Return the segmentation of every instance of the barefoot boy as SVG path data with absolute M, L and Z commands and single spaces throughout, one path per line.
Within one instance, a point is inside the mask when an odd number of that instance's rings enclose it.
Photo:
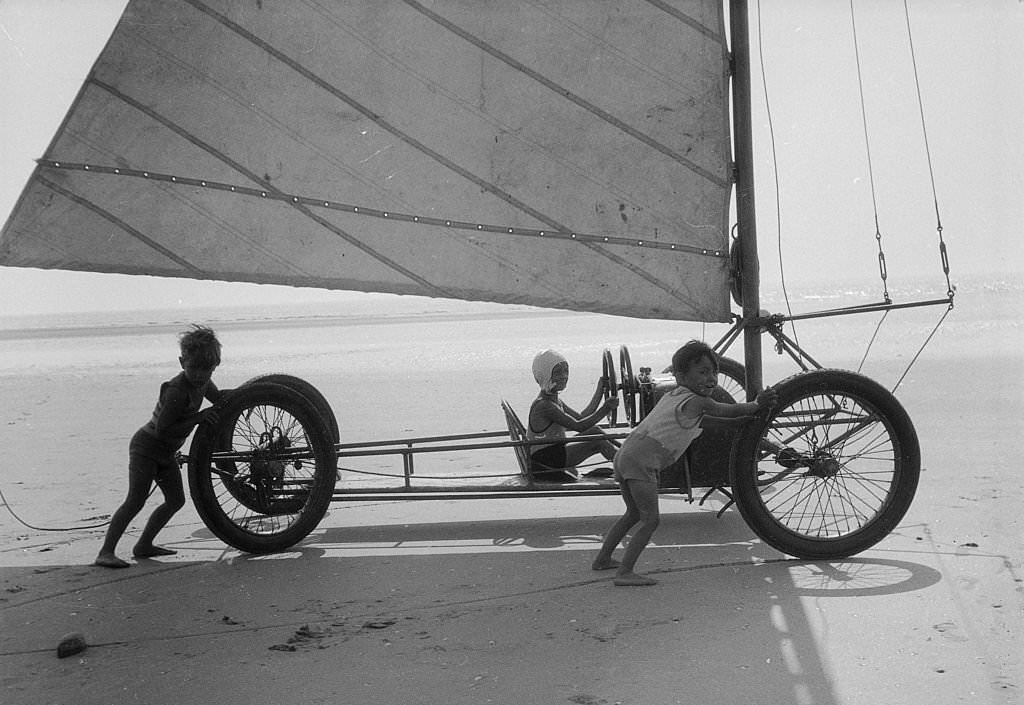
M 133 549 L 133 556 L 140 558 L 175 554 L 174 550 L 156 546 L 153 542 L 156 535 L 185 503 L 181 471 L 174 457 L 194 427 L 201 422 L 217 422 L 216 411 L 211 407 L 199 412 L 204 398 L 216 404 L 225 395 L 210 379 L 220 361 L 221 346 L 213 330 L 202 326 L 194 325 L 179 336 L 181 373 L 161 385 L 158 401 L 151 418 L 132 438 L 129 447 L 129 487 L 126 499 L 113 515 L 105 539 L 94 565 L 112 568 L 126 568 L 131 564 L 115 556 L 116 545 L 129 524 L 144 506 L 154 481 L 163 492 L 164 502 L 153 512 Z
M 592 566 L 594 570 L 618 569 L 613 584 L 623 586 L 644 586 L 658 583 L 653 578 L 636 574 L 633 569 L 637 559 L 650 540 L 659 522 L 658 483 L 660 471 L 675 462 L 702 431 L 701 424 L 704 416 L 733 417 L 750 415 L 775 403 L 776 393 L 769 388 L 758 394 L 754 403 L 724 404 L 711 399 L 711 394 L 717 384 L 718 363 L 716 354 L 704 343 L 694 340 L 686 344 L 673 355 L 672 368 L 678 387 L 664 395 L 653 409 L 629 435 L 614 458 L 614 470 L 627 511 L 610 529 Z M 624 553 L 621 565 L 612 558 L 612 553 L 633 526 L 639 524 Z

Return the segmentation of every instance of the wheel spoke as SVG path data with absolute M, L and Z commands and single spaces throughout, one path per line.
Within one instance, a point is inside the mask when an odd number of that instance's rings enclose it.
M 825 370 L 802 373 L 779 385 L 780 406 L 757 426 L 757 438 L 741 440 L 740 463 L 750 463 L 745 470 L 737 467 L 734 489 L 745 517 L 762 538 L 783 550 L 802 557 L 848 555 L 876 542 L 903 516 L 915 488 L 920 465 L 915 432 L 898 402 L 883 388 L 857 374 Z
M 794 409 L 779 415 L 782 421 L 772 426 L 771 435 L 779 444 L 790 447 L 799 440 L 803 445 L 801 454 L 810 459 L 808 468 L 784 486 L 772 483 L 774 491 L 765 505 L 788 529 L 809 537 L 824 537 L 841 535 L 861 528 L 883 508 L 894 468 L 893 442 L 878 418 L 852 399 L 834 394 L 820 394 L 801 399 Z M 769 455 L 761 459 L 761 466 L 775 464 L 775 458 Z M 866 472 L 860 467 L 865 460 L 873 464 Z M 817 469 L 814 458 L 823 469 Z
M 243 384 L 227 401 L 218 426 L 197 435 L 190 453 L 190 485 L 202 519 L 220 538 L 242 550 L 262 552 L 284 548 L 303 538 L 323 515 L 332 496 L 336 465 L 330 428 L 301 393 L 272 382 Z

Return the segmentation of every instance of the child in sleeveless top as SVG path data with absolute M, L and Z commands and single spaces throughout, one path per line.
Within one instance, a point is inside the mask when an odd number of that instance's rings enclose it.
M 226 391 L 218 389 L 210 378 L 221 360 L 221 346 L 213 330 L 195 325 L 179 336 L 181 373 L 161 385 L 158 400 L 150 420 L 133 435 L 129 448 L 129 485 L 127 497 L 113 515 L 103 544 L 93 565 L 111 568 L 127 568 L 130 564 L 115 555 L 116 545 L 131 521 L 142 510 L 154 482 L 163 492 L 164 502 L 154 510 L 133 549 L 133 555 L 137 558 L 171 555 L 177 551 L 155 545 L 153 541 L 156 535 L 185 503 L 182 476 L 175 456 L 197 423 L 217 423 L 217 413 L 213 407 L 200 411 L 203 399 L 216 403 L 222 399 Z
M 658 481 L 660 471 L 679 459 L 693 440 L 702 433 L 701 424 L 706 416 L 732 418 L 751 415 L 774 404 L 778 396 L 770 387 L 761 391 L 752 403 L 724 404 L 711 399 L 711 394 L 717 384 L 718 358 L 706 343 L 693 340 L 677 350 L 672 359 L 672 371 L 679 386 L 662 397 L 651 411 L 626 438 L 614 459 L 614 470 L 626 508 L 625 512 L 610 529 L 592 566 L 594 570 L 618 569 L 613 584 L 621 586 L 641 586 L 657 584 L 655 579 L 634 573 L 634 566 L 640 554 L 650 540 L 660 520 L 658 502 Z M 634 525 L 639 525 L 626 548 L 621 564 L 612 558 L 612 554 Z
M 575 467 L 590 457 L 599 453 L 611 461 L 617 448 L 610 440 L 571 441 L 566 439 L 566 429 L 585 435 L 596 435 L 604 433 L 594 425 L 618 405 L 618 397 L 614 394 L 602 403 L 602 398 L 607 380 L 600 381 L 589 404 L 583 411 L 577 412 L 559 399 L 559 392 L 564 391 L 569 378 L 569 367 L 565 357 L 552 349 L 538 353 L 533 362 L 533 374 L 541 389 L 531 406 L 527 426 L 527 440 L 551 440 L 550 444 L 530 445 L 531 469 L 535 478 L 556 481 L 572 481 L 577 479 Z

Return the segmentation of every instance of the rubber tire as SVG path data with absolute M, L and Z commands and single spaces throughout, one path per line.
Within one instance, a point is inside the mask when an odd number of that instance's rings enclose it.
M 257 376 L 245 382 L 242 386 L 259 382 L 270 382 L 291 388 L 300 393 L 313 403 L 321 417 L 326 420 L 331 430 L 334 443 L 340 443 L 340 432 L 337 420 L 329 403 L 316 387 L 307 381 L 296 376 L 282 373 L 270 373 Z
M 331 430 L 334 443 L 340 443 L 340 431 L 336 417 L 328 401 L 313 384 L 299 377 L 284 373 L 269 373 L 254 377 L 246 381 L 242 386 L 259 382 L 268 382 L 288 387 L 302 394 L 315 406 L 319 415 L 326 420 Z M 251 493 L 244 492 L 244 488 L 227 485 L 227 489 L 237 499 L 251 509 L 258 509 Z M 228 461 L 220 461 L 217 466 L 231 473 L 234 469 Z
M 603 398 L 606 400 L 619 394 L 619 387 L 612 356 L 610 350 L 604 349 L 602 356 L 602 376 L 608 380 L 608 384 L 604 391 Z M 616 406 L 610 409 L 607 415 L 608 424 L 612 427 L 616 427 L 618 419 L 618 407 Z
M 775 386 L 779 402 L 771 409 L 758 415 L 740 431 L 732 456 L 731 481 L 735 500 L 746 523 L 763 542 L 788 555 L 807 560 L 846 558 L 866 550 L 887 536 L 901 522 L 915 495 L 920 473 L 920 449 L 916 431 L 905 409 L 887 389 L 861 374 L 840 370 L 815 370 L 798 373 Z M 791 441 L 780 445 L 805 446 L 804 440 L 797 438 L 792 425 L 803 402 L 818 399 L 825 403 L 825 396 L 842 398 L 849 413 L 859 409 L 875 416 L 867 442 L 873 457 L 857 457 L 858 439 L 866 434 L 857 431 L 842 443 L 835 476 L 810 478 L 805 468 L 788 472 L 771 457 L 758 451 L 763 439 Z M 860 523 L 827 535 L 785 523 L 794 514 L 780 504 L 788 496 L 815 509 L 808 515 L 817 525 L 835 529 L 834 515 L 824 515 L 820 508 L 830 508 L 847 506 L 857 509 L 862 505 L 848 505 L 848 490 L 869 487 L 869 501 L 878 501 L 871 516 L 851 517 Z M 887 488 L 879 484 L 876 476 L 879 470 L 877 455 L 887 436 L 892 455 L 880 461 L 890 474 Z M 843 434 L 840 423 L 833 427 L 820 426 L 824 441 L 830 432 Z M 788 426 L 784 431 L 775 428 L 775 422 L 782 417 Z M 766 482 L 758 470 L 768 470 L 772 476 Z M 825 496 L 821 490 L 827 490 L 827 502 L 815 501 Z M 800 451 L 824 447 L 816 443 Z
M 630 427 L 635 427 L 639 421 L 637 414 L 637 408 L 638 384 L 633 372 L 630 355 L 627 346 L 621 345 L 619 354 L 622 400 L 626 421 Z
M 190 492 L 197 511 L 207 528 L 227 544 L 247 553 L 271 553 L 286 550 L 305 538 L 321 521 L 333 497 L 337 468 L 337 455 L 328 425 L 311 401 L 294 389 L 282 385 L 261 381 L 240 386 L 231 392 L 223 403 L 217 425 L 204 424 L 197 428 L 189 452 L 189 478 Z M 311 489 L 302 507 L 291 515 L 295 518 L 277 529 L 257 533 L 246 528 L 233 510 L 229 513 L 220 498 L 241 503 L 249 512 L 243 518 L 247 520 L 269 517 L 266 521 L 274 521 L 278 515 L 259 514 L 248 503 L 240 502 L 235 493 L 223 491 L 219 495 L 214 480 L 220 474 L 213 471 L 212 455 L 223 443 L 222 439 L 231 437 L 234 424 L 245 412 L 260 407 L 274 407 L 292 416 L 308 440 L 315 464 Z M 258 418 L 264 415 L 251 414 Z
M 731 358 L 720 356 L 718 360 L 719 364 L 719 376 L 725 378 L 725 384 L 718 384 L 736 403 L 741 403 L 746 401 L 745 389 L 745 369 L 742 364 Z

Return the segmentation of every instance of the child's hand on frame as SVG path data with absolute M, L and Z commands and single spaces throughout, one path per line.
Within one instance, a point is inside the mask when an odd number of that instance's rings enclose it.
M 770 408 L 776 405 L 778 401 L 778 395 L 776 391 L 773 387 L 767 387 L 757 394 L 755 401 L 760 409 Z

